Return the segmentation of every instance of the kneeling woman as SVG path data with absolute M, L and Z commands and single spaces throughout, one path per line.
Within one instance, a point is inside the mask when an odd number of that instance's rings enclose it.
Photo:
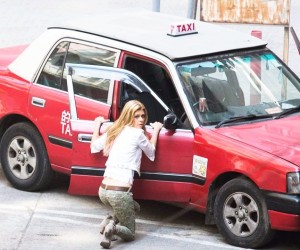
M 102 116 L 95 119 L 96 123 L 91 144 L 91 153 L 103 151 L 104 156 L 108 156 L 106 163 L 106 168 L 103 181 L 99 189 L 99 197 L 104 204 L 112 207 L 114 215 L 114 217 L 108 217 L 101 223 L 100 232 L 104 235 L 100 245 L 105 248 L 109 248 L 114 234 L 126 241 L 134 240 L 135 226 L 135 210 L 140 206 L 133 200 L 131 190 L 135 171 L 140 173 L 140 167 L 142 154 L 142 150 L 150 160 L 154 161 L 155 155 L 155 149 L 159 132 L 163 125 L 159 122 L 149 123 L 154 128 L 150 141 L 146 136 L 145 124 L 147 123 L 147 112 L 144 105 L 140 101 L 133 100 L 126 103 L 119 118 L 111 125 L 103 135 L 99 135 L 100 126 L 105 120 Z

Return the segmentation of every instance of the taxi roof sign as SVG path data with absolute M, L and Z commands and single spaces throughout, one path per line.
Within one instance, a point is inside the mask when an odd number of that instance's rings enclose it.
M 167 34 L 174 37 L 179 36 L 191 34 L 195 34 L 198 33 L 195 22 L 190 22 L 186 23 L 174 23 L 170 25 L 170 29 L 168 33 Z

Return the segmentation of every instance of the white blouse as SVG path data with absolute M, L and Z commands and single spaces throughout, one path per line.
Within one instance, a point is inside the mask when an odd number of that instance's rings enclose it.
M 154 162 L 155 154 L 155 148 L 154 146 L 145 135 L 143 130 L 134 127 L 126 126 L 123 130 L 118 136 L 115 140 L 113 144 L 109 153 L 108 159 L 106 162 L 106 169 L 103 177 L 108 177 L 133 184 L 134 171 L 137 171 L 140 175 L 140 166 L 141 162 L 142 150 L 150 160 Z M 96 153 L 101 151 L 104 147 L 107 136 L 105 132 L 101 137 L 91 143 L 91 153 Z

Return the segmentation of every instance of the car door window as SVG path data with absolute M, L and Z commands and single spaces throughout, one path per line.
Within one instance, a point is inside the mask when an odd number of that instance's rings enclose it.
M 66 63 L 85 65 L 109 66 L 113 66 L 115 62 L 116 58 L 116 52 L 107 50 L 102 48 L 93 47 L 77 43 L 70 43 L 70 44 L 66 58 Z M 109 94 L 110 85 L 110 81 L 106 79 L 103 79 L 91 76 L 90 77 L 86 76 L 87 77 L 78 77 L 74 79 L 74 90 L 75 94 L 95 100 L 107 103 Z M 65 66 L 63 74 L 62 85 L 63 89 L 66 89 L 66 82 L 67 70 Z
M 102 48 L 95 47 L 73 42 L 61 42 L 54 50 L 47 61 L 38 79 L 37 83 L 47 86 L 67 91 L 67 84 L 66 79 L 67 73 L 66 64 L 88 65 L 107 66 L 114 66 L 116 60 L 117 52 Z M 87 77 L 78 77 L 74 79 L 74 91 L 76 95 L 103 102 L 108 104 L 109 100 L 110 83 L 108 80 L 91 77 L 85 76 Z
M 124 106 L 127 101 L 132 100 L 137 100 L 143 103 L 146 108 L 147 112 L 148 119 L 147 124 L 152 123 L 156 121 L 163 122 L 164 117 L 166 116 L 168 112 L 167 111 L 150 92 L 140 92 L 136 89 L 130 85 L 124 83 L 121 89 L 121 95 L 122 99 L 121 110 Z
M 178 96 L 171 80 L 165 69 L 158 65 L 151 62 L 146 61 L 136 58 L 130 57 L 126 57 L 124 68 L 134 73 L 140 77 L 144 81 L 145 81 L 150 88 L 167 104 L 172 100 L 179 97 Z
M 175 88 L 171 78 L 168 73 L 164 68 L 159 65 L 152 62 L 133 57 L 127 56 L 125 60 L 124 68 L 134 73 L 140 77 L 161 99 L 169 108 L 171 110 L 174 112 L 181 122 L 180 125 L 181 128 L 190 128 L 190 125 L 181 102 Z M 140 101 L 144 104 L 148 111 L 148 122 L 158 121 L 162 122 L 164 117 L 167 114 L 163 108 L 150 93 L 143 93 L 135 94 L 134 91 L 125 88 L 122 94 L 124 99 L 136 99 Z

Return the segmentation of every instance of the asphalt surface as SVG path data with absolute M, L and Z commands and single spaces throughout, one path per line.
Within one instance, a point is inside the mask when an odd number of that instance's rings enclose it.
M 14 249 L 23 250 L 39 249 L 43 250 L 62 249 L 100 249 L 99 224 L 109 210 L 95 197 L 72 196 L 67 193 L 68 178 L 61 176 L 57 176 L 52 186 L 46 191 L 33 193 L 16 190 L 8 183 L 0 168 L 0 250 Z M 113 249 L 171 249 L 180 250 L 185 248 L 190 249 L 239 249 L 225 243 L 215 226 L 204 226 L 204 216 L 200 214 L 157 202 L 140 201 L 142 212 L 137 215 L 137 224 L 136 241 L 129 243 L 125 243 L 120 240 L 112 243 Z
M 42 192 L 24 192 L 13 188 L 6 180 L 0 167 L 0 250 L 72 250 L 101 249 L 100 244 L 99 224 L 109 211 L 100 201 L 98 197 L 72 196 L 67 193 L 69 179 L 64 176 L 58 175 L 50 188 Z M 205 226 L 204 221 L 204 215 L 166 204 L 150 201 L 140 201 L 141 211 L 137 216 L 137 228 L 135 241 L 128 243 L 118 240 L 112 243 L 112 249 L 120 250 L 124 249 L 129 250 L 163 250 L 167 249 L 174 250 L 186 249 L 191 250 L 201 249 L 210 250 L 233 250 L 240 249 L 226 243 L 215 226 Z M 278 232 L 272 243 L 261 249 L 294 250 L 299 249 L 300 243 L 299 232 Z

